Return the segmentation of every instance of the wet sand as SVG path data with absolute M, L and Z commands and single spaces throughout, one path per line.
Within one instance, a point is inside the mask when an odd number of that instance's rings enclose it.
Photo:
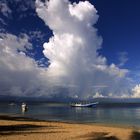
M 140 130 L 139 128 L 131 127 L 124 127 L 108 126 L 95 124 L 85 124 L 67 123 L 57 122 L 41 121 L 30 119 L 14 116 L 12 116 L 0 115 L 0 140 L 140 140 Z

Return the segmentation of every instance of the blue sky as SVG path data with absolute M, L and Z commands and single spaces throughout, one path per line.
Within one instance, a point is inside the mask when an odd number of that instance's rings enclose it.
M 132 0 L 115 1 L 111 1 L 111 0 L 106 1 L 100 0 L 102 1 L 96 1 L 95 4 L 98 10 L 100 17 L 99 22 L 98 20 L 97 26 L 104 39 L 103 48 L 103 52 L 108 58 L 111 62 L 111 60 L 117 62 L 117 53 L 122 52 L 126 52 L 128 53 L 128 57 L 129 59 L 125 66 L 128 68 L 133 70 L 138 69 L 139 65 L 138 59 L 139 55 L 139 47 L 140 41 L 139 43 L 140 30 L 139 26 L 140 22 L 139 1 L 137 0 L 132 1 Z
M 115 64 L 119 69 L 126 69 L 129 71 L 127 78 L 131 79 L 132 83 L 139 84 L 140 80 L 139 81 L 140 76 L 139 71 L 140 73 L 140 66 L 139 61 L 140 57 L 139 52 L 140 39 L 139 41 L 140 33 L 140 7 L 139 9 L 140 1 L 138 0 L 90 0 L 90 3 L 96 7 L 97 13 L 99 16 L 98 20 L 94 26 L 98 30 L 97 35 L 102 37 L 103 41 L 100 49 L 96 49 L 99 54 L 107 59 L 106 64 L 107 65 Z M 0 32 L 4 34 L 8 33 L 18 37 L 21 37 L 27 35 L 28 39 L 32 46 L 32 48 L 26 48 L 26 50 L 22 50 L 26 55 L 35 60 L 39 67 L 43 67 L 47 68 L 49 64 L 48 59 L 43 53 L 44 47 L 43 49 L 43 44 L 49 41 L 49 38 L 53 35 L 53 31 L 49 29 L 49 27 L 45 23 L 38 15 L 36 12 L 35 1 L 31 0 L 28 1 L 24 0 L 1 0 L 0 5 Z M 70 2 L 79 2 L 79 0 L 73 0 Z

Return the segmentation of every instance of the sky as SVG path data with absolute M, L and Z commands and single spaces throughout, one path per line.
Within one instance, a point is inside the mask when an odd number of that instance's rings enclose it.
M 71 0 L 43 0 L 1 0 L 0 3 L 0 95 L 12 96 L 41 97 L 55 98 L 62 96 L 68 98 L 94 98 L 98 97 L 115 98 L 140 98 L 140 65 L 139 60 L 140 58 L 139 51 L 140 39 L 139 41 L 140 31 L 140 8 L 139 10 L 140 0 L 92 0 L 87 1 Z

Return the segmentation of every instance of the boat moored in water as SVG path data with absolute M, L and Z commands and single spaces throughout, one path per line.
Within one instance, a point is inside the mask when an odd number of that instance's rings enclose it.
M 98 104 L 98 102 L 93 102 L 95 103 L 89 103 L 85 104 L 79 103 L 71 104 L 71 107 L 91 107 Z

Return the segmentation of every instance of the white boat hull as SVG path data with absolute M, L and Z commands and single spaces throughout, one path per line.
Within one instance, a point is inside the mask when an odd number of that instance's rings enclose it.
M 92 107 L 93 105 L 97 105 L 99 103 L 97 102 L 93 103 L 85 104 L 71 104 L 72 107 Z

